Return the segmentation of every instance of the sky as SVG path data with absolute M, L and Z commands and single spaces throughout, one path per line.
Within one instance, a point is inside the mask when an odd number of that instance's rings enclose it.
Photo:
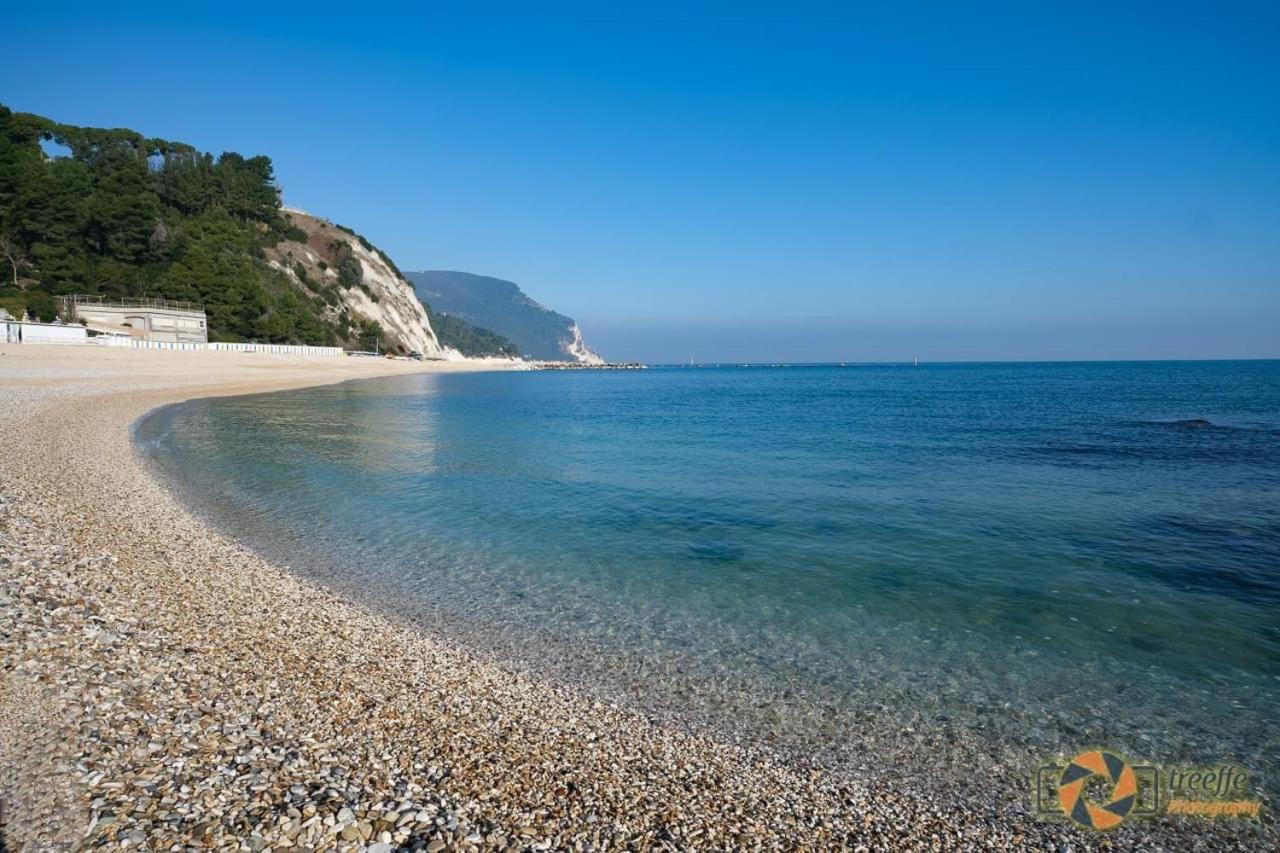
M 456 269 L 511 279 L 537 300 L 577 319 L 588 341 L 609 358 L 655 361 L 852 361 L 1280 357 L 1280 3 L 1022 3 L 538 5 L 471 4 L 403 9 L 375 4 L 146 5 L 6 4 L 1 14 L 0 104 L 74 124 L 130 128 L 211 150 L 270 155 L 287 203 L 355 228 L 388 252 L 402 269 Z

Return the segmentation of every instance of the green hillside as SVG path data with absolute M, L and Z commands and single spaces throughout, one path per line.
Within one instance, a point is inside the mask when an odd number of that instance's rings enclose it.
M 480 357 L 493 356 L 514 358 L 519 355 L 519 348 L 508 339 L 487 329 L 476 326 L 460 318 L 435 311 L 425 300 L 423 304 L 427 312 L 432 326 L 441 344 L 452 348 L 469 357 Z
M 145 296 L 194 301 L 206 305 L 211 339 L 329 344 L 337 341 L 334 326 L 321 316 L 321 309 L 262 260 L 263 249 L 293 232 L 281 209 L 270 158 L 226 152 L 215 158 L 186 144 L 145 137 L 131 130 L 76 127 L 31 114 L 14 113 L 0 104 L 0 306 L 17 315 L 25 309 L 44 320 L 54 317 L 56 295 L 83 293 L 117 297 Z

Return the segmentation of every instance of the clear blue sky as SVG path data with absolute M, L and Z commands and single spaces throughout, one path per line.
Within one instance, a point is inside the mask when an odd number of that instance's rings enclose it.
M 1280 356 L 1280 4 L 887 4 L 853 9 L 790 3 L 776 6 L 565 6 L 541 15 L 494 6 L 450 12 L 388 11 L 379 4 L 254 4 L 245 11 L 173 3 L 108 10 L 63 4 L 7 4 L 1 14 L 0 102 L 75 124 L 131 127 L 212 150 L 271 155 L 287 202 L 354 227 L 387 250 L 402 268 L 458 269 L 510 278 L 545 303 L 575 317 L 607 357 L 659 360 L 852 360 Z

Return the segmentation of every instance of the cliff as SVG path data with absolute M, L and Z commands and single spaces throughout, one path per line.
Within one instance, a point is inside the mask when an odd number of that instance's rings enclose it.
M 324 302 L 323 315 L 349 344 L 368 350 L 378 345 L 385 350 L 407 353 L 415 351 L 432 358 L 462 358 L 460 353 L 441 344 L 411 283 L 403 277 L 388 256 L 353 231 L 296 209 L 284 209 L 289 223 L 305 234 L 305 240 L 285 239 L 266 249 L 266 261 L 310 297 Z

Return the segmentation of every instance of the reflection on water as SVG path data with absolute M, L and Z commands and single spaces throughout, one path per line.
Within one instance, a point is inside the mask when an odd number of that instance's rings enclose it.
M 159 464 L 209 472 L 190 498 L 211 518 L 275 558 L 423 627 L 664 713 L 811 751 L 843 766 L 886 765 L 908 775 L 950 767 L 1020 781 L 1039 755 L 1102 743 L 1160 761 L 1234 758 L 1265 774 L 1277 769 L 1280 686 L 1280 362 L 678 370 L 619 373 L 492 374 L 385 379 L 296 392 L 195 402 L 160 412 L 139 433 Z M 1206 418 L 1214 426 L 1172 427 L 1187 418 Z

